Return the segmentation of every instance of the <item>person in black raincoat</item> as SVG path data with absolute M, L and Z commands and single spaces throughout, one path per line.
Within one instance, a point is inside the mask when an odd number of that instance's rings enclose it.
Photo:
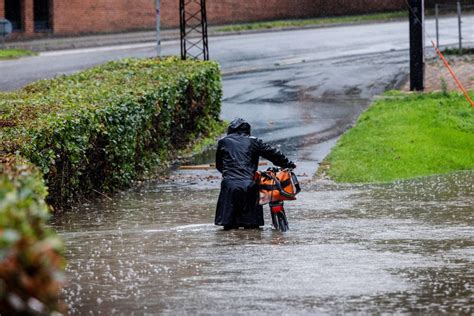
M 259 192 L 258 185 L 255 181 L 255 176 L 258 166 L 260 156 L 272 162 L 273 164 L 283 168 L 294 168 L 297 166 L 278 150 L 266 144 L 261 140 L 255 137 L 250 136 L 251 131 L 251 127 L 249 123 L 242 119 L 235 119 L 228 127 L 227 136 L 219 140 L 216 155 L 216 167 L 222 175 L 221 189 L 217 205 L 215 224 L 220 226 L 224 226 L 225 230 L 242 227 L 247 228 L 257 228 L 264 225 L 263 212 L 263 207 L 258 204 Z

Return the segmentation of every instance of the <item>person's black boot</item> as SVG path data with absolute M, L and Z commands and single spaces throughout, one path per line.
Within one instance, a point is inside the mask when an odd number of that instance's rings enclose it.
M 239 228 L 234 225 L 225 225 L 224 227 L 224 231 L 227 231 L 235 229 Z
M 257 225 L 247 225 L 243 227 L 245 228 L 243 229 L 257 229 L 261 228 Z

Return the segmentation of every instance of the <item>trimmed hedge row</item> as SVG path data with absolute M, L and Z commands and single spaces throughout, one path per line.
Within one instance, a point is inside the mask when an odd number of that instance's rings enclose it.
M 15 92 L 0 94 L 0 314 L 48 314 L 52 311 L 64 311 L 58 302 L 64 265 L 61 241 L 44 227 L 50 213 L 45 200 L 52 206 L 63 207 L 94 191 L 105 192 L 129 185 L 133 179 L 166 162 L 178 150 L 219 127 L 220 104 L 222 95 L 219 66 L 212 62 L 184 61 L 171 58 L 165 59 L 128 59 L 109 63 L 72 75 L 37 82 Z
M 175 58 L 161 59 L 127 59 L 109 63 L 72 75 L 37 82 L 16 92 L 0 94 L 0 136 L 2 140 L 0 155 L 19 154 L 40 168 L 49 189 L 48 203 L 54 206 L 64 206 L 93 191 L 107 192 L 128 185 L 133 179 L 168 159 L 176 149 L 181 148 L 202 134 L 206 134 L 218 120 L 222 95 L 219 66 L 215 62 L 182 61 Z
M 28 162 L 14 157 L 2 157 L 0 167 L 0 314 L 19 314 L 23 315 L 36 314 L 46 315 L 62 309 L 59 305 L 58 296 L 61 287 L 65 262 L 62 255 L 63 247 L 62 242 L 51 232 L 44 228 L 49 216 L 49 210 L 44 201 L 47 192 L 40 172 Z

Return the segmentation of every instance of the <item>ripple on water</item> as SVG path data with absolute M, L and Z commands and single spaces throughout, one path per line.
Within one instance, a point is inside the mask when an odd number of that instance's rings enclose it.
M 68 263 L 67 272 L 69 282 L 63 293 L 72 314 L 109 314 L 113 311 L 126 314 L 161 313 L 278 313 L 304 314 L 313 312 L 330 313 L 410 313 L 471 312 L 473 308 L 472 293 L 474 240 L 473 219 L 473 173 L 460 173 L 455 175 L 430 177 L 388 184 L 355 186 L 320 183 L 307 185 L 297 201 L 286 204 L 291 231 L 285 234 L 274 231 L 269 225 L 267 208 L 266 213 L 267 226 L 260 230 L 223 231 L 212 224 L 218 191 L 214 189 L 197 190 L 169 187 L 126 191 L 113 202 L 105 201 L 84 206 L 73 212 L 56 217 L 51 224 L 66 239 Z

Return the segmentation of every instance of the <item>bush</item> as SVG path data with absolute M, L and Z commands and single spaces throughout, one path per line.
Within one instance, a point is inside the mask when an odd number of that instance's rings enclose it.
M 219 67 L 215 62 L 181 61 L 175 58 L 162 59 L 127 59 L 109 63 L 76 74 L 38 82 L 12 93 L 0 94 L 0 135 L 3 145 L 0 149 L 0 155 L 19 154 L 37 166 L 44 175 L 49 190 L 48 203 L 57 206 L 64 206 L 93 191 L 107 192 L 127 185 L 139 175 L 149 171 L 153 166 L 165 162 L 175 151 L 201 135 L 206 134 L 218 119 L 220 111 L 221 88 Z
M 165 163 L 179 149 L 217 129 L 221 96 L 220 70 L 217 64 L 212 62 L 184 61 L 171 58 L 165 60 L 153 59 L 128 59 L 109 63 L 72 75 L 37 82 L 15 92 L 0 94 L 0 310 L 0 314 L 49 314 L 54 311 L 62 311 L 58 298 L 64 269 L 63 247 L 59 239 L 45 228 L 49 213 L 45 198 L 49 204 L 62 207 L 93 191 L 109 191 L 128 185 L 136 177 L 150 171 L 152 167 Z M 48 197 L 45 182 L 49 189 Z
M 61 254 L 63 247 L 61 241 L 52 233 L 44 228 L 50 213 L 44 201 L 47 192 L 40 173 L 26 161 L 13 157 L 2 157 L 0 168 L 0 314 L 47 314 L 61 309 L 58 304 L 64 266 L 65 262 Z

